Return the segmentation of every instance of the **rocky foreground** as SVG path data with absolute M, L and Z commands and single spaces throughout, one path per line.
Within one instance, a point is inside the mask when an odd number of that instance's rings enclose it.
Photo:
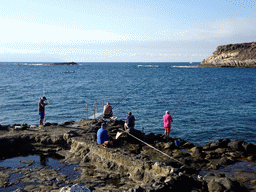
M 202 61 L 201 64 L 195 66 L 202 67 L 250 67 L 255 68 L 256 66 L 256 42 L 250 42 L 252 43 L 233 44 L 218 46 L 216 50 L 213 54 Z
M 8 192 L 8 188 L 23 183 L 23 186 L 15 188 L 15 191 L 67 191 L 73 184 L 80 184 L 87 187 L 92 191 L 146 191 L 150 192 L 157 191 L 200 191 L 204 192 L 233 191 L 256 191 L 256 180 L 249 180 L 245 177 L 231 178 L 224 173 L 199 175 L 200 170 L 215 170 L 237 162 L 241 160 L 255 162 L 256 160 L 256 145 L 236 140 L 222 139 L 215 142 L 208 143 L 204 146 L 195 146 L 191 143 L 179 138 L 172 137 L 169 142 L 166 142 L 162 135 L 156 135 L 152 133 L 145 134 L 139 131 L 132 133 L 142 140 L 161 151 L 161 153 L 125 133 L 115 140 L 116 133 L 123 130 L 124 121 L 107 122 L 107 128 L 109 135 L 113 138 L 114 146 L 111 148 L 104 148 L 96 143 L 96 133 L 103 121 L 102 119 L 94 120 L 86 120 L 84 119 L 78 122 L 66 122 L 62 124 L 53 124 L 47 123 L 45 127 L 41 129 L 33 126 L 24 126 L 20 129 L 17 129 L 17 125 L 7 126 L 0 126 L 0 136 L 1 152 L 0 159 L 4 160 L 10 158 L 30 154 L 58 154 L 64 158 L 60 161 L 68 164 L 77 164 L 76 170 L 79 171 L 79 175 L 74 179 L 69 179 L 67 175 L 60 174 L 58 169 L 54 169 L 46 166 L 26 168 L 22 167 L 15 168 L 9 167 L 0 167 L 0 190 L 5 188 Z M 19 172 L 20 176 L 13 180 L 13 174 L 18 174 Z M 34 162 L 25 162 L 29 166 Z

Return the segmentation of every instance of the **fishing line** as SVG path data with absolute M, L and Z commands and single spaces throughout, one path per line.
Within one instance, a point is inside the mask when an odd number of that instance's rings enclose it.
M 180 101 L 179 102 L 177 106 L 172 115 L 173 116 L 178 108 L 181 102 L 187 93 L 189 91 L 187 90 Z
M 46 112 L 44 110 L 44 125 L 46 122 Z M 45 97 L 45 93 L 44 84 L 43 87 L 43 97 Z M 49 100 L 48 103 L 49 105 Z
M 114 109 L 122 100 L 134 90 L 140 85 L 144 82 L 149 78 L 150 78 L 150 76 L 148 77 L 144 80 L 141 82 L 129 92 L 120 100 L 119 99 L 118 103 L 116 103 L 114 107 L 111 108 Z M 90 130 L 88 129 L 86 133 Z
M 151 145 L 145 142 L 131 134 L 125 131 L 123 131 L 133 137 L 139 141 L 143 143 L 153 149 L 164 155 L 177 162 L 185 166 L 188 166 L 186 165 L 180 161 L 175 159 L 167 154 L 157 149 Z
M 121 130 L 122 131 L 128 134 L 133 137 L 139 141 L 143 143 L 149 147 L 168 157 L 173 160 L 179 163 L 184 166 L 189 167 L 187 168 L 198 169 L 195 167 L 190 165 L 190 166 L 184 163 L 183 163 L 180 161 L 176 159 L 161 151 L 157 149 L 151 145 L 145 142 L 131 134 L 125 131 Z M 198 178 L 201 178 L 200 174 L 199 176 L 198 174 Z
M 126 96 L 127 96 L 140 85 L 147 80 L 150 76 L 141 82 L 129 92 L 120 100 L 113 106 L 115 107 L 112 107 L 112 111 Z
M 133 89 L 122 98 L 112 109 L 114 109 L 122 100 L 134 90 L 140 85 L 147 80 L 150 76 L 141 82 Z
M 46 112 L 44 110 L 44 126 L 46 123 Z M 45 97 L 45 93 L 44 86 L 43 84 L 43 97 Z

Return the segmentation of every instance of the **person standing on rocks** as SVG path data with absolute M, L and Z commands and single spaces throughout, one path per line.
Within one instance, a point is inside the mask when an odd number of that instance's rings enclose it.
M 169 140 L 169 136 L 171 128 L 171 122 L 173 122 L 172 116 L 169 114 L 169 111 L 166 111 L 165 115 L 163 117 L 164 127 L 165 131 L 164 135 L 165 135 L 167 141 Z
M 134 129 L 135 123 L 135 119 L 131 112 L 128 112 L 128 116 L 126 118 L 125 125 L 125 129 L 135 130 Z
M 41 98 L 40 99 L 38 103 L 39 120 L 39 125 L 41 126 L 43 125 L 43 121 L 45 117 L 45 106 L 49 103 L 44 103 L 46 99 L 47 100 L 45 96 L 44 96 Z

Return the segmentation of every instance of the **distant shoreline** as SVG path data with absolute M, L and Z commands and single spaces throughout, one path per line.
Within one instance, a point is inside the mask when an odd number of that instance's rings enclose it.
M 46 65 L 79 65 L 77 63 L 73 62 L 59 62 L 61 63 L 57 63 L 45 64 Z

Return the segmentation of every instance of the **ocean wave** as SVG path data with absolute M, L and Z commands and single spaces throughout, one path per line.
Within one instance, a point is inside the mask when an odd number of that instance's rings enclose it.
M 38 63 L 19 63 L 15 65 L 32 65 L 37 66 L 46 65 L 48 64 Z
M 158 68 L 160 66 L 156 65 L 137 65 L 138 68 L 142 67 L 151 68 Z
M 48 64 L 37 63 L 35 64 L 30 64 L 33 65 L 38 66 L 39 64 L 39 66 L 43 65 L 47 65 Z
M 171 67 L 178 68 L 196 68 L 198 67 L 186 66 L 173 66 Z

